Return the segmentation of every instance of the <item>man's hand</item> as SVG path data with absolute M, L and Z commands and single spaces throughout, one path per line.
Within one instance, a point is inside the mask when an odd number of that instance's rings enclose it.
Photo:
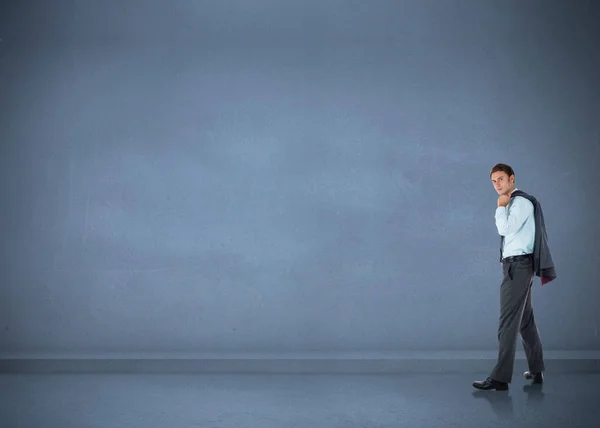
M 503 207 L 507 206 L 510 201 L 510 196 L 508 195 L 500 195 L 497 202 L 498 206 L 499 207 Z

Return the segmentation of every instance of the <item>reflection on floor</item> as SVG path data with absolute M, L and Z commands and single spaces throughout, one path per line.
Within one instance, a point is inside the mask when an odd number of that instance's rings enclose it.
M 472 380 L 484 379 L 487 373 L 457 374 L 334 375 L 312 374 L 306 375 L 260 374 L 147 374 L 0 374 L 0 419 L 5 427 L 82 428 L 226 427 L 236 428 L 253 427 L 266 428 L 297 427 L 315 428 L 378 427 L 561 427 L 568 428 L 600 426 L 600 373 L 547 373 L 544 387 L 527 386 L 529 382 L 516 375 L 508 392 L 477 391 L 471 387 Z

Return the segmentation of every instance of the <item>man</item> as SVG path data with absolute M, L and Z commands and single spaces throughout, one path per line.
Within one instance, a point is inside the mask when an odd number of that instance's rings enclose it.
M 543 284 L 552 280 L 556 277 L 546 238 L 545 226 L 540 205 L 535 198 L 516 188 L 514 170 L 506 164 L 497 164 L 491 169 L 490 178 L 499 196 L 495 216 L 496 227 L 501 238 L 500 257 L 504 276 L 500 289 L 500 315 L 498 331 L 499 349 L 497 363 L 487 380 L 472 383 L 475 388 L 483 390 L 507 390 L 512 378 L 518 335 L 520 333 L 526 354 L 529 370 L 524 373 L 524 377 L 540 385 L 543 381 L 544 363 L 542 345 L 534 319 L 531 301 L 531 286 L 536 275 L 540 276 Z

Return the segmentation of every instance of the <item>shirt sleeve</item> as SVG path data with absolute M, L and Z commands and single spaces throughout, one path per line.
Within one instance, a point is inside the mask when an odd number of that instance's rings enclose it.
M 516 196 L 509 207 L 497 207 L 495 214 L 495 219 L 496 225 L 499 235 L 504 236 L 514 233 L 521 227 L 529 216 L 533 214 L 533 205 L 531 202 L 524 198 Z

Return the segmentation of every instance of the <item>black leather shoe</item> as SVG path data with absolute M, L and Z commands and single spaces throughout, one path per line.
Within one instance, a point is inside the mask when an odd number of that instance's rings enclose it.
M 532 373 L 529 371 L 525 371 L 523 375 L 524 375 L 525 379 L 532 380 L 532 384 L 542 384 L 543 382 L 543 375 L 540 371 L 540 373 Z
M 496 381 L 490 377 L 483 381 L 477 381 L 473 382 L 473 387 L 482 390 L 491 390 L 504 391 L 508 390 L 508 383 Z

